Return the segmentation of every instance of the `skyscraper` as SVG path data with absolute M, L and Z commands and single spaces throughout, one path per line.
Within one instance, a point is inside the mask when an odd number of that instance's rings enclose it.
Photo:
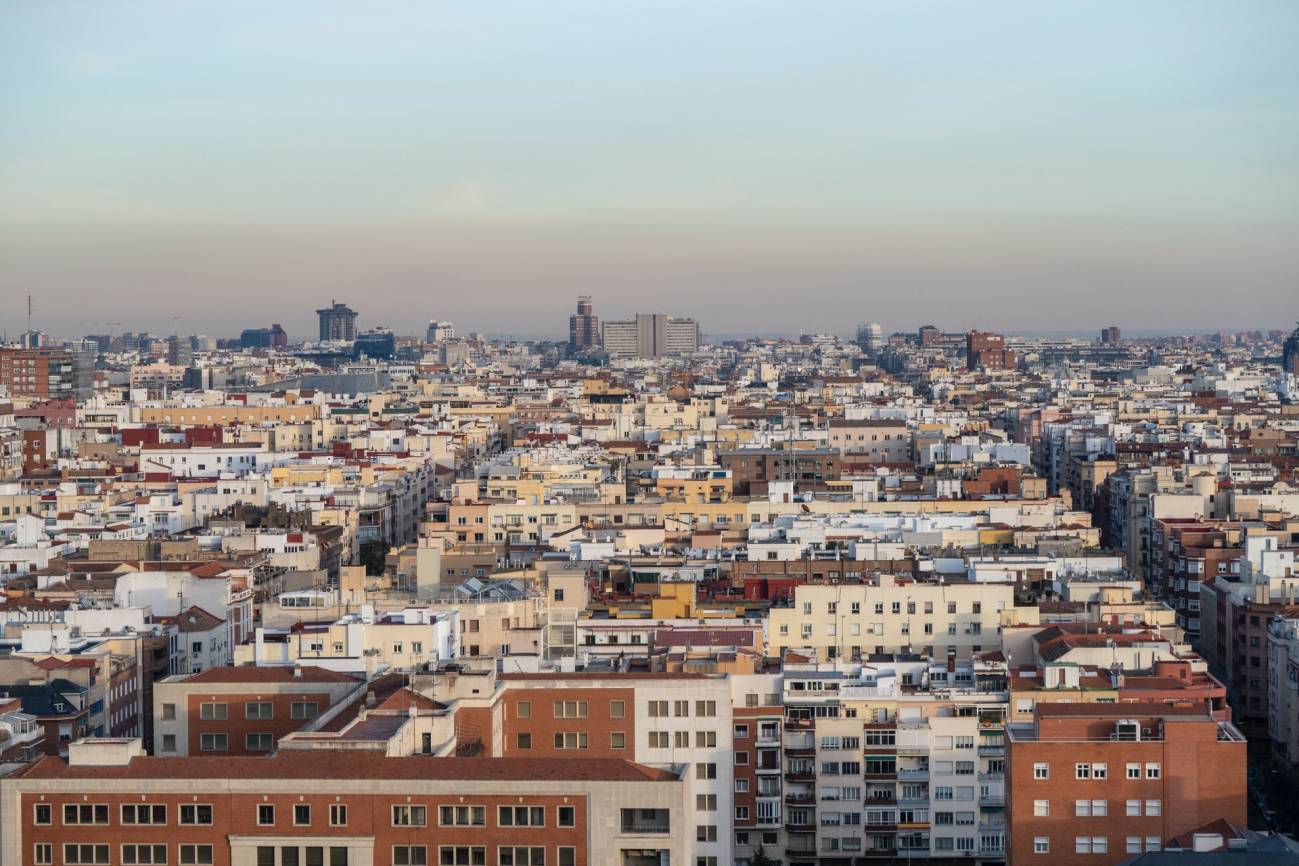
M 884 343 L 882 328 L 878 323 L 863 323 L 858 326 L 856 334 L 856 343 L 863 352 L 873 356 L 882 350 Z
M 1101 334 L 1101 342 L 1105 345 L 1115 345 L 1121 342 L 1121 329 L 1117 326 L 1110 326 L 1102 329 Z
M 600 342 L 600 326 L 598 317 L 593 314 L 593 308 L 590 295 L 579 295 L 577 304 L 576 313 L 570 316 L 569 323 L 569 346 L 573 351 L 582 352 L 597 348 Z
M 319 341 L 340 341 L 351 342 L 355 340 L 356 335 L 355 322 L 358 314 L 346 305 L 335 301 L 331 301 L 331 306 L 316 310 L 319 320 Z
M 662 314 L 637 314 L 633 320 L 615 321 L 606 321 L 603 330 L 603 348 L 610 356 L 650 358 L 687 354 L 697 351 L 699 344 L 699 329 L 695 319 L 673 317 Z

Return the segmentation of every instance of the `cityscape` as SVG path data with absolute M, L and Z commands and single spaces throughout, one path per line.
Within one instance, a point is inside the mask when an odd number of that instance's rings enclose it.
M 6 866 L 1299 866 L 1299 6 L 1291 2 L 952 0 L 653 0 L 457 3 L 317 0 L 16 0 L 0 5 L 0 861 Z

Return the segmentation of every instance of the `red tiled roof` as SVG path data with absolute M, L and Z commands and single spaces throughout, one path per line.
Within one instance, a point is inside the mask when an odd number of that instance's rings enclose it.
M 301 779 L 305 780 L 372 779 L 507 781 L 598 781 L 602 782 L 675 781 L 675 774 L 619 759 L 453 758 L 392 758 L 372 753 L 335 751 L 284 750 L 271 757 L 136 757 L 126 766 L 70 766 L 65 759 L 48 756 L 19 770 L 11 778 L 44 779 Z
M 306 666 L 294 669 L 289 667 L 270 667 L 238 666 L 230 667 L 212 668 L 189 676 L 184 682 L 191 683 L 272 683 L 300 681 L 305 682 L 354 682 L 360 684 L 358 679 L 350 675 L 315 666 Z

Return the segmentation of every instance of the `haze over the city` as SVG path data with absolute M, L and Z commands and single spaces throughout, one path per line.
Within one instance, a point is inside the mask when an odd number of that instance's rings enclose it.
M 25 328 L 24 296 L 36 296 L 36 326 L 62 335 L 108 332 L 110 321 L 165 332 L 236 334 L 250 322 L 282 321 L 295 339 L 312 331 L 315 309 L 336 296 L 360 310 L 363 324 L 416 333 L 433 316 L 488 333 L 560 335 L 576 294 L 591 294 L 606 317 L 665 308 L 698 318 L 707 332 L 848 331 L 857 320 L 1013 330 L 1089 330 L 1120 319 L 1127 330 L 1281 327 L 1292 320 L 1299 281 L 1299 59 L 1299 6 L 1291 2 L 1218 3 L 1198 2 L 1000 3 L 554 2 L 356 4 L 316 1 L 266 4 L 8 2 L 0 10 L 0 327 L 12 336 Z

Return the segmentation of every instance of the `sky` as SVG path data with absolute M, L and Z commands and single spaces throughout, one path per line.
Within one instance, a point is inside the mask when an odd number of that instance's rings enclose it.
M 817 0 L 547 0 L 371 2 L 264 0 L 6 0 L 0 4 L 0 329 L 12 337 L 25 327 L 25 295 L 33 295 L 36 327 L 63 336 L 137 329 L 225 336 L 280 321 L 294 339 L 314 333 L 316 308 L 338 298 L 359 311 L 359 325 L 420 334 L 431 317 L 487 333 L 563 335 L 577 294 L 590 294 L 604 319 L 654 311 L 698 318 L 705 333 L 850 332 L 858 322 L 1027 331 L 1284 328 L 1299 315 L 1299 5 L 1293 0 L 1089 0 Z

